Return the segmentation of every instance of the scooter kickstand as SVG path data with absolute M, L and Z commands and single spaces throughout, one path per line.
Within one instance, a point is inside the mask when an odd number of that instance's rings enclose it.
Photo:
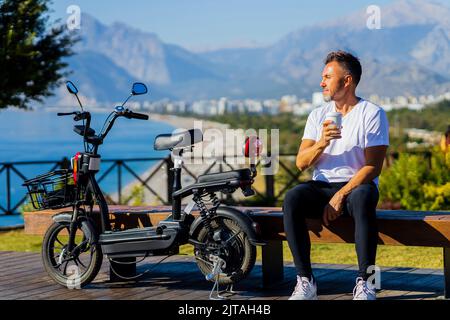
M 226 300 L 226 297 L 223 297 L 220 293 L 224 291 L 219 291 L 219 280 L 220 274 L 222 271 L 222 267 L 226 266 L 225 265 L 225 261 L 222 259 L 218 257 L 212 257 L 211 261 L 212 260 L 214 261 L 213 268 L 212 272 L 206 276 L 206 280 L 211 281 L 214 277 L 214 284 L 209 296 L 210 301 L 211 300 Z M 215 290 L 216 291 L 216 295 L 217 296 L 213 297 L 214 293 Z
M 220 292 L 221 296 L 222 294 L 226 294 L 228 296 L 232 296 L 236 294 L 237 292 L 236 293 L 233 289 L 233 284 L 229 284 L 231 285 L 228 285 L 226 289 Z
M 217 277 L 214 284 L 209 296 L 209 299 L 212 300 L 226 300 L 226 298 L 221 295 L 219 289 L 219 277 Z M 214 291 L 216 291 L 216 295 L 214 298 Z

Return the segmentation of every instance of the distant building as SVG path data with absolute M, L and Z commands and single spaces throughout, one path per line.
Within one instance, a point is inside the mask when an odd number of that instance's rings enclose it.
M 295 105 L 294 104 L 294 109 L 293 111 L 294 115 L 301 116 L 308 115 L 314 108 L 313 103 L 303 102 Z
M 221 115 L 226 114 L 224 113 L 228 111 L 228 102 L 227 98 L 223 97 L 219 100 L 217 110 L 219 115 Z
M 166 105 L 166 109 L 167 113 L 174 113 L 176 110 L 175 105 L 173 103 L 169 103 Z
M 263 112 L 263 107 L 261 102 L 256 100 L 248 99 L 249 100 L 245 100 L 245 105 L 249 113 L 258 114 Z
M 273 99 L 269 100 L 264 100 L 263 103 L 263 113 L 266 114 L 272 115 L 276 115 L 280 113 L 280 101 Z
M 324 99 L 323 94 L 322 92 L 314 92 L 312 96 L 312 103 L 313 107 L 317 107 L 324 104 L 325 103 Z
M 298 100 L 297 96 L 293 95 L 286 95 L 281 98 L 280 107 L 280 112 L 285 113 L 292 113 L 293 111 L 293 107 L 298 101 Z
M 165 99 L 153 102 L 145 101 L 140 104 L 137 102 L 130 102 L 129 107 L 136 110 L 142 109 L 149 112 L 158 113 L 184 113 L 188 112 L 205 116 L 229 114 L 239 113 L 240 114 L 247 113 L 276 115 L 280 113 L 289 113 L 298 116 L 308 115 L 313 109 L 322 105 L 325 103 L 322 92 L 313 92 L 311 102 L 304 99 L 300 99 L 295 95 L 288 95 L 282 96 L 280 100 L 274 99 L 258 100 L 254 99 L 236 100 L 230 100 L 226 97 L 223 97 L 218 100 L 201 100 L 192 102 L 180 101 L 172 101 Z M 394 98 L 386 97 L 381 97 L 375 94 L 369 95 L 369 100 L 374 103 L 381 106 L 384 110 L 389 111 L 397 109 L 406 108 L 413 110 L 420 110 L 430 103 L 435 103 L 446 99 L 450 100 L 450 91 L 437 96 L 430 95 L 412 96 L 398 96 Z M 92 105 L 96 105 L 95 101 L 90 101 Z
M 393 108 L 394 107 L 390 104 L 381 103 L 380 106 L 387 112 L 392 110 Z
M 377 104 L 377 105 L 381 104 L 381 100 L 379 96 L 375 94 L 371 95 L 370 94 L 369 101 L 371 101 L 373 103 Z
M 402 96 L 397 96 L 395 99 L 395 104 L 401 106 L 406 107 L 408 104 L 408 99 L 406 97 Z

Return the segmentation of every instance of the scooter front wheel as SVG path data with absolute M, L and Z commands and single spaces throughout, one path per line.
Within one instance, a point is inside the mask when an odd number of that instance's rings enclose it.
M 50 277 L 57 283 L 70 289 L 79 289 L 90 283 L 97 275 L 101 267 L 103 256 L 101 248 L 94 239 L 94 235 L 87 221 L 81 221 L 78 226 L 76 231 L 74 249 L 68 253 L 68 245 L 70 222 L 54 222 L 47 231 L 44 237 L 41 253 L 44 267 Z
M 237 222 L 227 217 L 217 216 L 211 219 L 211 232 L 208 232 L 208 228 L 203 224 L 197 235 L 195 240 L 203 244 L 201 247 L 196 247 L 194 251 L 198 267 L 203 274 L 211 281 L 215 281 L 214 267 L 217 262 L 218 258 L 224 263 L 218 276 L 220 285 L 227 285 L 237 283 L 246 277 L 251 271 L 254 266 L 256 258 L 256 247 L 250 243 L 247 235 Z

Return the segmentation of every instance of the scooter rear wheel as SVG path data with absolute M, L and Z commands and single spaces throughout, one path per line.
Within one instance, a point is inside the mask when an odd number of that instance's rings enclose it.
M 217 216 L 211 220 L 211 226 L 213 231 L 216 235 L 216 239 L 213 239 L 209 234 L 204 224 L 197 234 L 196 241 L 206 244 L 206 249 L 195 249 L 195 254 L 198 266 L 201 272 L 206 276 L 212 273 L 214 264 L 211 256 L 217 256 L 224 260 L 226 264 L 219 276 L 219 285 L 227 285 L 237 283 L 246 277 L 251 271 L 254 266 L 256 258 L 256 247 L 250 243 L 247 235 L 237 222 L 229 218 Z M 221 240 L 217 241 L 217 234 L 219 234 Z M 215 281 L 214 278 L 209 281 Z

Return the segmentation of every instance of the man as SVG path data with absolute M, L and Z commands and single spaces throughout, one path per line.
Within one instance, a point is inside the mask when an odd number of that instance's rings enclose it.
M 317 299 L 317 286 L 311 269 L 310 252 L 310 240 L 305 218 L 321 218 L 326 226 L 343 214 L 353 217 L 355 224 L 355 239 L 359 270 L 353 295 L 355 300 L 376 300 L 376 295 L 371 285 L 366 282 L 371 274 L 370 267 L 375 265 L 378 234 L 376 222 L 376 208 L 378 201 L 378 180 L 389 143 L 389 127 L 386 114 L 382 108 L 356 96 L 355 92 L 362 73 L 362 68 L 358 58 L 347 52 L 339 51 L 328 54 L 323 72 L 321 85 L 326 104 L 312 111 L 308 118 L 296 161 L 297 167 L 302 170 L 315 166 L 312 181 L 300 184 L 289 191 L 284 200 L 284 224 L 286 235 L 294 260 L 297 271 L 297 284 L 289 300 L 308 300 Z M 324 119 L 329 112 L 338 112 L 342 114 L 342 127 L 339 128 Z

